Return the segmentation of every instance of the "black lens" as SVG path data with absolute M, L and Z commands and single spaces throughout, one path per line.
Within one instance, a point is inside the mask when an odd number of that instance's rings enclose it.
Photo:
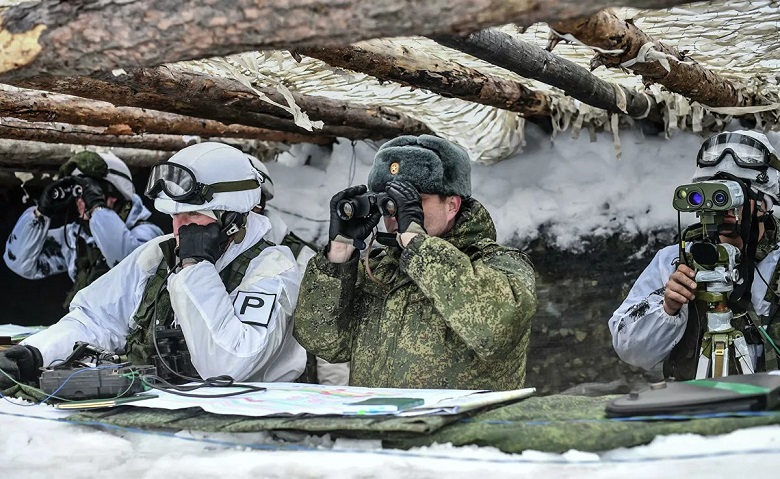
M 693 206 L 697 207 L 702 205 L 704 199 L 702 193 L 696 191 L 691 193 L 690 193 L 688 197 L 688 202 Z
M 347 221 L 356 218 L 362 218 L 369 215 L 372 205 L 373 195 L 368 194 L 364 194 L 339 201 L 337 205 L 337 214 L 341 220 Z
M 713 194 L 713 203 L 717 206 L 724 206 L 728 201 L 728 195 L 725 191 L 719 190 Z
M 340 219 L 347 221 L 353 218 L 355 211 L 355 205 L 349 200 L 341 200 L 337 205 L 337 213 Z

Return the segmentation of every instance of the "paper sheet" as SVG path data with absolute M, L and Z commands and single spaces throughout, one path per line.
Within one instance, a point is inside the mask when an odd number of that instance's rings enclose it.
M 454 414 L 478 407 L 531 396 L 535 390 L 531 388 L 512 391 L 492 392 L 468 390 L 407 389 L 345 387 L 294 383 L 252 383 L 267 388 L 266 392 L 253 392 L 233 397 L 208 399 L 183 397 L 160 391 L 153 391 L 159 397 L 127 404 L 131 406 L 172 410 L 193 407 L 200 407 L 208 412 L 216 414 L 260 417 L 265 416 L 288 416 L 300 414 L 319 415 L 379 415 Z M 419 398 L 424 401 L 424 405 L 398 412 L 387 406 L 367 407 L 356 410 L 354 403 L 373 398 Z M 217 394 L 238 390 L 234 388 L 204 388 L 197 390 L 197 394 Z

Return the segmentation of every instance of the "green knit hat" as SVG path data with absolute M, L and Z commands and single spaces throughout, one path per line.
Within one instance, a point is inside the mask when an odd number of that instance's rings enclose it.
M 429 135 L 418 136 L 401 136 L 386 143 L 380 147 L 375 156 L 372 168 L 368 177 L 368 188 L 375 192 L 383 192 L 390 181 L 407 181 L 414 185 L 421 193 L 467 197 L 471 196 L 471 163 L 465 150 L 456 144 L 441 138 Z

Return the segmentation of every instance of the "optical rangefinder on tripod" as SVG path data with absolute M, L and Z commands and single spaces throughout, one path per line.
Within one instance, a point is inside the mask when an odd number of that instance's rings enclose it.
M 673 207 L 680 212 L 695 212 L 700 219 L 701 233 L 696 237 L 686 239 L 684 233 L 681 237 L 681 260 L 694 270 L 696 285 L 695 300 L 706 305 L 706 326 L 702 340 L 696 378 L 721 377 L 728 375 L 731 355 L 738 361 L 737 371 L 744 374 L 753 373 L 747 345 L 743 332 L 735 328 L 732 322 L 734 314 L 729 305 L 729 296 L 734 290 L 734 285 L 739 279 L 738 263 L 740 250 L 731 244 L 720 243 L 718 226 L 722 224 L 727 213 L 734 210 L 736 217 L 745 201 L 742 187 L 738 182 L 729 180 L 713 180 L 682 185 L 676 188 L 673 200 Z M 691 243 L 689 251 L 685 251 L 685 241 Z

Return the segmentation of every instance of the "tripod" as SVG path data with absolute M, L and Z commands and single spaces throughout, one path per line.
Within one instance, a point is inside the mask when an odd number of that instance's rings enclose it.
M 701 270 L 696 273 L 696 281 L 698 285 L 695 299 L 705 301 L 708 307 L 706 314 L 706 329 L 703 336 L 697 369 L 696 379 L 724 377 L 729 375 L 730 367 L 730 359 L 732 354 L 737 359 L 736 369 L 739 374 L 749 374 L 754 372 L 746 341 L 742 332 L 732 326 L 733 313 L 728 306 L 728 294 L 733 291 L 733 283 L 724 266 L 718 266 L 711 270 Z

